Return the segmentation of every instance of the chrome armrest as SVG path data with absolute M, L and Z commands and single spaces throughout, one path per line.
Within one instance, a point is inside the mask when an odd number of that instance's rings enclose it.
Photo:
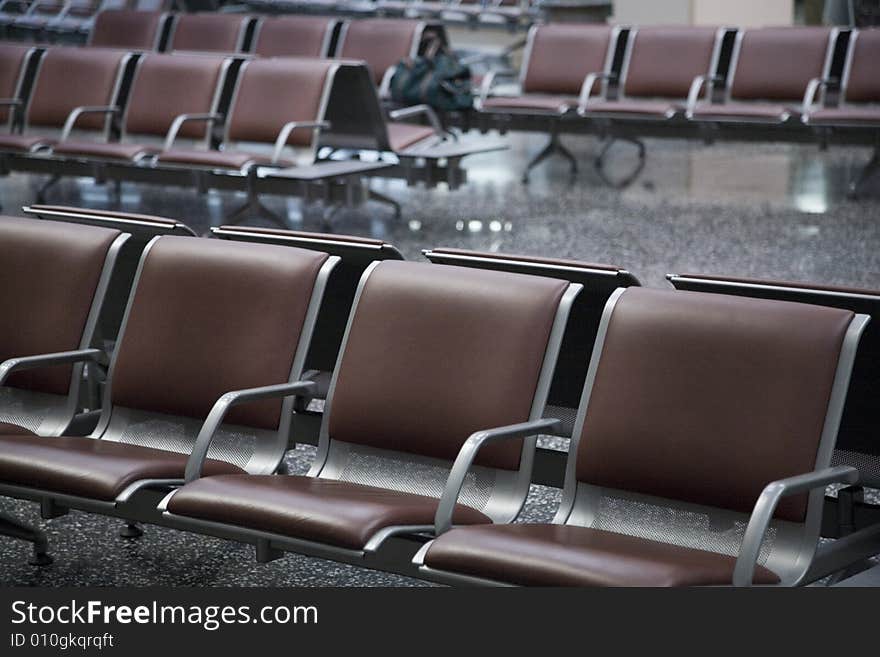
M 0 364 L 0 386 L 4 385 L 9 375 L 13 372 L 87 361 L 98 362 L 99 357 L 104 353 L 99 349 L 91 349 L 86 349 L 10 358 Z
M 433 108 L 426 104 L 421 104 L 395 110 L 389 112 L 389 117 L 393 120 L 397 120 L 409 118 L 422 115 L 426 116 L 432 128 L 437 135 L 441 137 L 445 137 L 446 133 L 438 116 Z
M 826 88 L 831 84 L 838 81 L 832 78 L 814 78 L 809 81 L 803 98 L 801 111 L 804 117 L 807 117 L 816 101 L 816 96 L 820 89 Z
M 113 115 L 119 113 L 119 108 L 114 106 L 81 106 L 75 108 L 69 113 L 62 130 L 60 137 L 60 141 L 64 141 L 68 139 L 79 117 L 85 114 L 109 114 Z
M 272 159 L 273 164 L 278 162 L 290 136 L 293 131 L 299 129 L 322 129 L 330 127 L 330 123 L 325 121 L 291 121 L 282 126 L 275 141 Z
M 396 66 L 391 66 L 384 73 L 378 89 L 378 94 L 380 98 L 387 98 L 390 96 L 391 80 L 396 70 Z
M 852 485 L 859 481 L 859 471 L 851 466 L 837 466 L 790 477 L 769 483 L 763 490 L 755 504 L 749 520 L 737 558 L 733 575 L 733 586 L 750 586 L 753 581 L 754 572 L 763 540 L 779 501 L 784 497 L 810 491 L 817 488 L 823 488 L 831 484 L 840 483 Z
M 699 100 L 701 92 L 705 86 L 707 94 L 711 94 L 711 90 L 715 82 L 719 82 L 723 79 L 719 76 L 707 75 L 699 75 L 694 78 L 689 89 L 686 106 L 686 117 L 691 118 Z
M 270 399 L 283 398 L 308 393 L 314 389 L 315 385 L 312 381 L 297 381 L 229 392 L 221 396 L 214 405 L 207 417 L 200 430 L 186 465 L 184 478 L 187 483 L 200 477 L 209 448 L 215 434 L 231 407 L 243 403 Z
M 611 81 L 616 78 L 616 74 L 601 72 L 592 72 L 586 75 L 580 89 L 578 107 L 578 111 L 584 110 L 591 97 L 593 88 L 597 80 Z
M 14 99 L 0 98 L 0 106 L 19 106 L 23 103 L 20 99 Z
M 513 78 L 517 76 L 518 72 L 511 69 L 492 69 L 482 78 L 478 100 L 478 109 L 480 109 L 485 101 L 491 96 L 492 88 L 496 79 L 500 77 L 505 78 Z
M 438 536 L 451 528 L 454 509 L 461 491 L 466 475 L 470 468 L 478 451 L 484 444 L 505 439 L 516 439 L 538 434 L 555 434 L 561 423 L 559 419 L 543 418 L 537 420 L 475 432 L 463 444 L 451 469 L 435 515 L 435 534 Z
M 169 129 L 163 146 L 163 150 L 167 151 L 171 149 L 181 128 L 185 123 L 192 122 L 207 122 L 212 124 L 223 119 L 223 115 L 212 113 L 202 113 L 200 114 L 182 114 L 177 116 L 172 123 Z

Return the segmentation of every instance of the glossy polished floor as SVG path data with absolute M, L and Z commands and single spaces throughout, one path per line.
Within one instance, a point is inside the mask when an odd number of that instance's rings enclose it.
M 400 183 L 373 182 L 374 188 L 401 201 L 404 215 L 395 221 L 387 207 L 372 203 L 362 210 L 336 214 L 331 227 L 335 232 L 380 237 L 396 245 L 407 258 L 418 259 L 422 248 L 445 246 L 572 258 L 626 266 L 648 286 L 663 287 L 666 273 L 694 272 L 767 277 L 880 288 L 880 178 L 856 200 L 846 199 L 847 184 L 870 157 L 869 149 L 835 148 L 823 152 L 814 146 L 731 144 L 706 145 L 674 141 L 649 141 L 647 165 L 635 182 L 622 190 L 605 185 L 590 167 L 597 141 L 587 137 L 568 137 L 563 140 L 578 155 L 583 171 L 571 182 L 565 162 L 556 158 L 535 171 L 528 187 L 518 181 L 529 155 L 543 145 L 540 135 L 510 135 L 510 150 L 466 159 L 470 182 L 458 191 L 408 189 Z M 251 547 L 149 527 L 142 539 L 127 541 L 117 537 L 120 522 L 74 513 L 41 526 L 47 528 L 55 564 L 40 570 L 27 566 L 28 545 L 7 539 L 0 540 L 0 584 L 41 585 L 419 585 L 414 580 L 292 555 L 267 565 L 254 564 Z M 203 232 L 243 201 L 232 194 L 196 195 L 193 191 L 123 185 L 120 204 L 112 201 L 104 187 L 81 181 L 66 181 L 50 191 L 46 202 L 128 210 L 174 217 Z M 0 200 L 6 213 L 15 214 L 21 205 L 32 202 L 40 178 L 15 175 L 0 180 Z M 298 201 L 269 197 L 267 205 L 288 215 L 292 229 L 328 230 L 321 207 L 300 208 Z M 524 516 L 531 520 L 550 520 L 559 498 L 557 490 L 534 487 Z M 635 164 L 634 148 L 620 143 L 609 160 L 609 178 L 624 178 Z M 0 499 L 0 511 L 38 522 L 36 505 Z M 313 451 L 304 447 L 289 455 L 292 471 L 303 472 Z

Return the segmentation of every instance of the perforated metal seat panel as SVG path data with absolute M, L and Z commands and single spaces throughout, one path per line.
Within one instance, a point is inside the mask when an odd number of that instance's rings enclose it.
M 4 386 L 0 388 L 0 422 L 17 425 L 22 427 L 34 433 L 39 433 L 39 428 L 53 411 L 63 411 L 67 403 L 67 397 Z
M 203 421 L 202 419 L 143 412 L 115 406 L 112 418 L 102 439 L 185 454 L 191 453 Z M 225 424 L 216 433 L 208 453 L 208 458 L 228 462 L 248 472 L 260 471 L 259 445 L 261 437 L 267 438 L 262 444 L 271 445 L 272 432 Z

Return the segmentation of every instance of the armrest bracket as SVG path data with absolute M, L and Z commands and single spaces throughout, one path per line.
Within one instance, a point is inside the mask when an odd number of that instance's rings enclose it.
M 68 139 L 77 121 L 82 115 L 89 114 L 107 114 L 114 115 L 119 112 L 119 108 L 115 106 L 81 106 L 73 109 L 67 117 L 60 136 L 60 140 L 64 141 Z
M 537 434 L 554 434 L 560 425 L 560 419 L 544 418 L 527 422 L 479 431 L 471 435 L 464 443 L 452 467 L 443 493 L 440 499 L 435 516 L 435 532 L 438 536 L 451 528 L 454 509 L 466 476 L 480 448 L 485 444 L 501 440 L 522 438 Z
M 330 127 L 330 123 L 325 121 L 291 121 L 282 126 L 275 141 L 273 150 L 272 163 L 275 164 L 279 161 L 284 148 L 292 132 L 299 129 L 326 129 Z
M 310 381 L 297 381 L 229 392 L 219 398 L 208 415 L 199 432 L 195 444 L 186 464 L 184 479 L 186 484 L 200 477 L 202 470 L 211 442 L 231 407 L 238 404 L 262 400 L 282 398 L 311 392 L 316 385 Z
M 750 586 L 753 580 L 754 572 L 765 535 L 778 504 L 783 497 L 806 492 L 835 483 L 856 484 L 860 478 L 858 470 L 850 466 L 836 466 L 787 478 L 769 483 L 763 490 L 755 504 L 746 529 L 736 562 L 733 575 L 733 586 Z
M 210 124 L 223 119 L 222 115 L 214 113 L 205 113 L 203 114 L 181 114 L 176 117 L 169 128 L 163 147 L 163 151 L 171 150 L 179 132 L 185 123 L 192 122 L 206 122 Z

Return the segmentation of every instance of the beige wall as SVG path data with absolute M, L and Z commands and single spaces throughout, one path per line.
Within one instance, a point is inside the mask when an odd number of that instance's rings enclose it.
M 766 25 L 786 25 L 794 23 L 794 0 L 614 0 L 614 8 L 613 21 L 622 24 L 678 24 L 723 25 L 746 27 Z

